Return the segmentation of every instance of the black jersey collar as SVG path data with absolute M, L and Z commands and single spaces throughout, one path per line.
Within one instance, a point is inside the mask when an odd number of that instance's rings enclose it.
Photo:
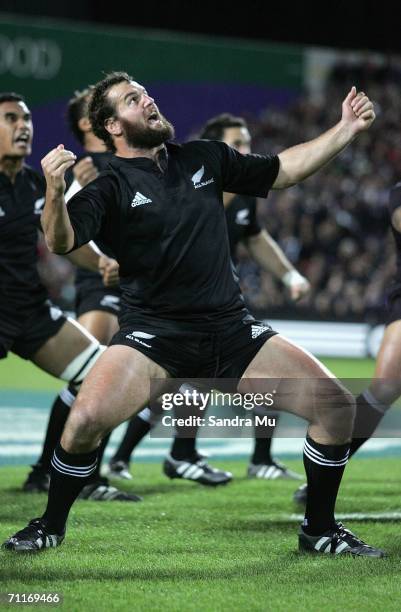
M 182 146 L 172 143 L 167 143 L 159 153 L 158 164 L 152 159 L 145 157 L 126 158 L 115 155 L 111 161 L 111 165 L 115 167 L 130 167 L 148 169 L 155 169 L 160 170 L 160 167 L 164 172 L 167 168 L 170 154 L 176 152 Z

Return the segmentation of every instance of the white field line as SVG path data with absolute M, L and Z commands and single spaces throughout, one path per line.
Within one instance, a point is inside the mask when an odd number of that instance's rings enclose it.
M 397 511 L 383 512 L 348 513 L 336 513 L 336 520 L 353 521 L 401 521 L 401 510 L 395 510 Z M 281 514 L 274 517 L 270 515 L 267 516 L 267 520 L 273 520 L 298 523 L 304 520 L 304 514 L 293 514 L 287 515 Z

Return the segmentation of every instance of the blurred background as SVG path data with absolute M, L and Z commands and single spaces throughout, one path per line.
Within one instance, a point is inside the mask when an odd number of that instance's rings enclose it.
M 363 357 L 375 352 L 380 337 L 386 288 L 394 269 L 394 255 L 387 210 L 388 189 L 401 177 L 401 61 L 397 19 L 389 19 L 385 9 L 378 15 L 373 2 L 337 3 L 334 13 L 304 4 L 284 10 L 269 3 L 250 0 L 241 9 L 228 2 L 186 2 L 173 0 L 116 8 L 105 2 L 84 0 L 63 6 L 47 2 L 1 2 L 0 27 L 0 70 L 2 90 L 14 90 L 24 95 L 33 111 L 35 131 L 34 150 L 29 163 L 39 169 L 41 157 L 60 142 L 80 154 L 80 148 L 67 129 L 64 116 L 67 102 L 75 90 L 97 81 L 107 70 L 125 69 L 144 85 L 155 98 L 163 113 L 174 123 L 179 142 L 194 137 L 204 121 L 221 112 L 230 112 L 245 117 L 252 131 L 254 152 L 274 153 L 315 136 L 339 120 L 342 100 L 353 83 L 375 100 L 377 117 L 374 126 L 329 166 L 304 183 L 283 192 L 271 193 L 266 201 L 259 201 L 259 218 L 290 259 L 312 284 L 311 295 L 294 306 L 283 288 L 241 252 L 239 267 L 242 286 L 252 311 L 257 317 L 280 321 L 275 327 L 319 354 Z M 74 308 L 74 269 L 66 260 L 49 255 L 42 244 L 40 268 L 53 300 L 67 310 Z
M 383 330 L 385 291 L 394 270 L 394 253 L 387 211 L 388 189 L 401 179 L 401 41 L 396 3 L 337 0 L 336 4 L 304 2 L 285 5 L 258 0 L 236 3 L 225 0 L 170 0 L 114 5 L 103 0 L 83 0 L 58 3 L 39 0 L 0 0 L 0 66 L 1 90 L 14 90 L 24 95 L 33 112 L 35 131 L 33 153 L 28 163 L 40 170 L 40 158 L 60 142 L 78 154 L 82 152 L 65 125 L 65 108 L 70 96 L 111 70 L 127 70 L 155 97 L 162 112 L 174 123 L 179 142 L 194 137 L 207 119 L 223 111 L 241 115 L 249 122 L 255 152 L 272 153 L 311 138 L 339 121 L 342 101 L 353 83 L 375 100 L 377 119 L 373 127 L 332 163 L 300 185 L 271 195 L 258 204 L 260 220 L 313 287 L 310 296 L 297 305 L 291 303 L 285 291 L 241 252 L 239 263 L 242 287 L 255 316 L 269 321 L 276 329 L 323 359 L 324 363 L 356 393 L 366 387 L 374 369 L 374 359 Z M 0 364 L 0 465 L 25 464 L 37 460 L 49 408 L 61 383 L 12 354 Z M 40 243 L 40 268 L 53 300 L 69 311 L 74 307 L 74 270 L 65 259 L 51 256 Z M 201 440 L 205 450 L 219 457 L 248 457 L 250 441 L 245 439 Z M 383 436 L 398 435 L 390 412 L 377 438 L 368 444 L 366 452 L 380 455 L 400 453 L 400 441 Z M 138 451 L 141 460 L 158 461 L 165 454 L 170 441 L 156 438 L 146 441 Z M 302 439 L 281 437 L 274 446 L 281 457 L 292 457 L 301 450 Z M 291 417 L 283 416 L 281 433 L 292 426 Z M 113 436 L 110 453 L 121 435 L 121 427 Z

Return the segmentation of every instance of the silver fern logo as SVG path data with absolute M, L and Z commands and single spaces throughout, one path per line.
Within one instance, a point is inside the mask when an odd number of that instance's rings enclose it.
M 139 331 L 134 331 L 130 333 L 132 334 L 132 336 L 145 339 L 151 339 L 155 337 L 156 336 L 145 332 Z
M 140 331 L 132 331 L 131 333 L 126 335 L 126 339 L 127 338 L 144 346 L 151 349 L 151 345 L 143 341 L 146 340 L 144 339 L 149 340 L 155 338 L 155 335 Z
M 204 166 L 202 166 L 192 177 L 191 179 L 195 187 L 201 180 L 203 176 L 204 172 Z
M 248 225 L 250 224 L 249 213 L 249 209 L 242 209 L 237 211 L 236 216 L 235 223 L 239 225 Z
M 120 311 L 120 298 L 117 296 L 106 294 L 108 295 L 104 295 L 100 303 L 103 306 L 109 308 L 116 311 Z
M 203 165 L 197 172 L 195 172 L 191 179 L 193 183 L 195 189 L 201 188 L 214 182 L 214 178 L 212 178 L 203 182 L 200 181 L 202 180 L 205 170 Z
M 34 203 L 34 214 L 36 214 L 40 215 L 42 212 L 45 200 L 45 197 L 44 197 L 37 199 Z

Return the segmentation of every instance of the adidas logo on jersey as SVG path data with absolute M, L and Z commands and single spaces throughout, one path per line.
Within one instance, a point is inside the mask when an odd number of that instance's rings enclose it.
M 269 331 L 270 328 L 266 326 L 262 325 L 252 325 L 251 328 L 251 333 L 252 339 L 255 339 L 264 332 L 267 331 Z
M 201 188 L 214 182 L 214 178 L 212 178 L 206 181 L 202 182 L 200 181 L 203 177 L 205 170 L 203 165 L 191 178 L 191 180 L 193 183 L 195 189 Z
M 152 199 L 148 198 L 141 193 L 137 191 L 131 203 L 131 207 L 136 207 L 144 204 L 151 203 L 152 203 Z

